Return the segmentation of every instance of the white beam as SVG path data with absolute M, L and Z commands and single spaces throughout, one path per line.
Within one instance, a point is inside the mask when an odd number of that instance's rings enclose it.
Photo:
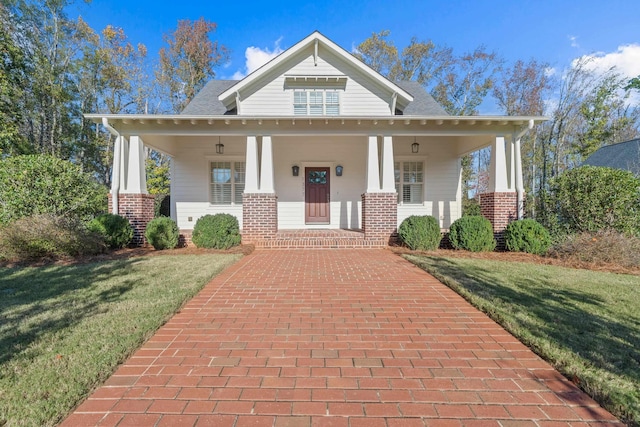
M 518 219 L 522 219 L 524 216 L 524 197 L 523 174 L 522 168 L 521 149 L 521 141 L 519 137 L 515 141 L 515 186 L 517 194 L 518 206 L 518 210 L 517 215 Z
M 129 140 L 127 162 L 126 166 L 127 170 L 126 176 L 125 187 L 121 192 L 131 194 L 147 194 L 145 160 L 144 145 L 142 139 L 138 136 L 131 136 Z
M 257 141 L 256 136 L 252 135 L 247 137 L 246 144 L 246 159 L 245 186 L 244 193 L 257 193 L 259 189 L 258 184 L 258 158 Z
M 380 192 L 380 178 L 378 156 L 378 137 L 374 135 L 369 135 L 368 140 L 367 165 L 366 169 L 367 181 L 367 192 Z
M 270 193 L 274 193 L 274 171 L 273 158 L 272 141 L 271 136 L 262 136 L 262 150 L 260 174 L 260 192 Z
M 383 139 L 382 162 L 382 192 L 395 192 L 394 154 L 393 153 L 393 141 L 392 136 L 384 136 Z

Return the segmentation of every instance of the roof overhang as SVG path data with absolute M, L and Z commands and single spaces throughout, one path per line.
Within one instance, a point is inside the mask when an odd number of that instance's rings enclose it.
M 118 115 L 86 114 L 86 118 L 96 123 L 102 124 L 106 121 L 111 132 L 126 136 L 137 135 L 142 137 L 145 144 L 163 151 L 160 143 L 169 137 L 190 136 L 235 136 L 258 135 L 359 135 L 432 136 L 466 137 L 469 141 L 467 152 L 490 145 L 494 136 L 520 136 L 536 125 L 548 120 L 546 117 L 534 116 L 386 116 L 368 117 L 352 116 L 240 116 L 140 115 Z

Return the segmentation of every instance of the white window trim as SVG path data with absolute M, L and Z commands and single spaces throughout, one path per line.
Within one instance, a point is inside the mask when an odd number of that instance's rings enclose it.
M 329 116 L 333 117 L 341 115 L 344 90 L 333 88 L 311 88 L 307 87 L 305 88 L 293 88 L 291 92 L 291 106 L 293 115 L 304 116 L 314 116 L 320 117 L 325 116 Z M 318 115 L 314 114 L 310 114 L 309 92 L 322 92 L 322 114 Z M 338 109 L 337 113 L 328 115 L 326 112 L 327 110 L 326 92 L 335 92 L 338 96 Z M 296 114 L 295 109 L 296 102 L 295 101 L 295 92 L 301 92 L 305 93 L 306 99 L 306 114 Z
M 399 163 L 400 168 L 399 187 L 397 190 L 398 194 L 398 206 L 424 206 L 426 199 L 426 179 L 427 175 L 426 170 L 426 158 L 422 157 L 419 158 L 407 156 L 400 156 L 395 158 L 394 159 L 394 176 L 395 174 L 395 163 Z M 422 183 L 422 201 L 416 203 L 404 202 L 403 199 L 403 188 L 402 188 L 404 184 L 403 179 L 404 174 L 404 170 L 403 163 L 422 163 L 422 172 L 423 176 Z M 395 175 L 394 178 L 394 186 L 397 181 L 395 181 Z
M 231 190 L 232 198 L 231 203 L 213 203 L 211 195 L 212 195 L 211 187 L 213 186 L 211 164 L 214 162 L 228 162 L 232 163 L 232 171 L 234 168 L 234 164 L 238 162 L 245 163 L 245 183 L 246 181 L 246 158 L 241 156 L 210 156 L 206 156 L 207 174 L 207 178 L 208 202 L 210 206 L 220 207 L 229 206 L 242 206 L 242 202 L 238 203 L 235 202 L 235 176 L 232 174 L 232 183 Z

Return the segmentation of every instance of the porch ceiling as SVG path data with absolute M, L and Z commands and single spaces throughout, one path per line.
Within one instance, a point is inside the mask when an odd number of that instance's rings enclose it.
M 545 117 L 535 116 L 395 116 L 363 117 L 327 116 L 288 116 L 284 117 L 262 116 L 198 116 L 176 115 L 114 115 L 86 114 L 86 118 L 96 123 L 103 123 L 104 118 L 111 127 L 124 136 L 136 135 L 141 136 L 145 144 L 171 155 L 175 147 L 176 137 L 183 136 L 310 135 L 357 135 L 428 136 L 442 136 L 455 138 L 460 155 L 488 146 L 497 135 L 509 136 L 522 134 L 534 126 L 549 119 Z

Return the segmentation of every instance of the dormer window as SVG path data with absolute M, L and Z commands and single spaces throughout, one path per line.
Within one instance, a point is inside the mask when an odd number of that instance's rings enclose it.
M 340 109 L 340 98 L 339 91 L 332 89 L 297 89 L 293 91 L 293 105 L 294 115 L 322 116 L 323 115 L 339 115 Z

